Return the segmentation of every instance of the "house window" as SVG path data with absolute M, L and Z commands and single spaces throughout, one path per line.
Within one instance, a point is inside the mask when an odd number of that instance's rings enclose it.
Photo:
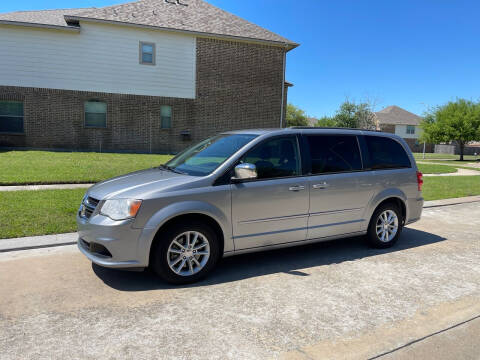
M 161 105 L 161 128 L 168 129 L 172 127 L 172 107 L 167 105 L 163 105 L 162 107 Z
M 106 128 L 107 126 L 106 122 L 107 118 L 107 104 L 104 102 L 92 100 L 85 102 L 85 127 L 94 128 Z
M 24 133 L 24 115 L 23 102 L 19 101 L 0 101 L 0 132 L 11 133 Z
M 155 44 L 153 43 L 144 42 L 140 42 L 140 51 L 139 49 L 140 55 L 139 53 L 140 59 L 140 64 L 153 65 L 155 65 Z
M 415 134 L 415 126 L 409 125 L 407 125 L 406 132 L 408 134 Z

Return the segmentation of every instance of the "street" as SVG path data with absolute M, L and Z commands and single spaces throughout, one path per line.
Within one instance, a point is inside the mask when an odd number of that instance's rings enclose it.
M 262 359 L 271 358 L 294 359 L 370 358 L 401 359 L 414 358 L 479 359 L 480 350 L 480 202 L 425 209 L 421 221 L 406 227 L 396 247 L 384 250 L 369 249 L 361 237 L 224 259 L 211 276 L 200 283 L 181 287 L 167 285 L 148 272 L 129 272 L 106 269 L 93 265 L 73 246 L 0 253 L 0 359 L 120 359 Z

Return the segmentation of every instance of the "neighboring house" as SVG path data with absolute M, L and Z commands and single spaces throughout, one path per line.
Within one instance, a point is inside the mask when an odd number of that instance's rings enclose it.
M 420 122 L 422 121 L 422 117 L 394 105 L 393 106 L 389 106 L 375 114 L 377 129 L 386 132 L 393 133 L 401 137 L 406 141 L 413 152 L 423 152 L 423 144 L 418 141 L 421 134 Z M 432 152 L 434 147 L 430 144 L 427 144 L 426 149 L 427 152 Z
M 156 152 L 176 152 L 198 140 L 224 130 L 247 128 L 278 127 L 284 124 L 288 84 L 285 80 L 286 53 L 299 45 L 278 35 L 200 0 L 141 0 L 125 4 L 100 8 L 12 12 L 0 15 L 0 146 L 47 148 Z
M 315 127 L 318 122 L 318 119 L 313 117 L 309 117 L 307 118 L 308 126 L 312 127 Z

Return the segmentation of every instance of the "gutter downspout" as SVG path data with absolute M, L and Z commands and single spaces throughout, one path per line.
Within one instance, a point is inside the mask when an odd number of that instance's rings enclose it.
M 285 50 L 283 56 L 283 71 L 282 86 L 282 90 L 281 109 L 280 124 L 280 128 L 283 128 L 284 119 L 285 97 L 285 89 L 286 69 L 286 57 L 288 45 L 286 43 L 285 46 Z M 286 128 L 286 123 L 285 126 Z

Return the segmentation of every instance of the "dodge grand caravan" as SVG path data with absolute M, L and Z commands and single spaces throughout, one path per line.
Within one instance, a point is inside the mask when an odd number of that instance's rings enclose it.
M 151 268 L 161 277 L 170 283 L 188 283 L 202 278 L 213 269 L 221 257 L 244 253 L 360 235 L 365 235 L 371 245 L 383 248 L 391 246 L 398 240 L 404 225 L 417 221 L 421 215 L 423 203 L 421 192 L 422 176 L 406 143 L 398 136 L 379 132 L 344 129 L 291 128 L 274 130 L 250 130 L 226 132 L 203 141 L 182 152 L 164 165 L 114 178 L 94 185 L 87 191 L 77 215 L 80 251 L 92 261 L 101 266 L 117 268 Z

